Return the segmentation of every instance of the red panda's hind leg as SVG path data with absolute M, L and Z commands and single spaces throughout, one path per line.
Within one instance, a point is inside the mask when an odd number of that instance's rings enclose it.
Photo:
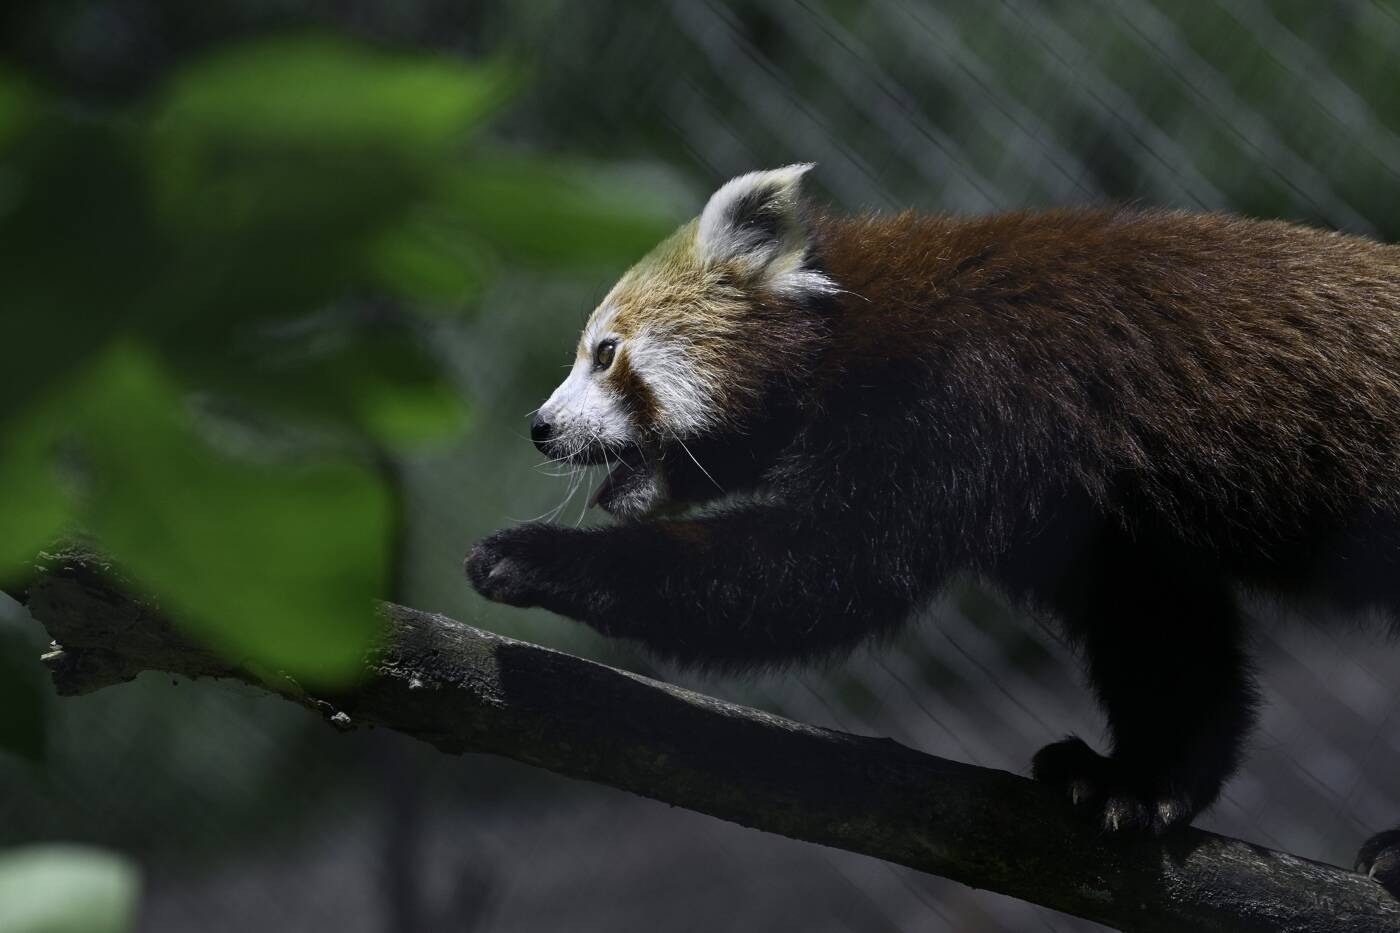
M 1400 827 L 1374 835 L 1362 846 L 1357 858 L 1355 867 L 1357 871 L 1368 875 L 1387 889 L 1393 895 L 1400 899 Z
M 1112 753 L 1103 757 L 1074 736 L 1046 747 L 1035 756 L 1032 770 L 1036 778 L 1061 788 L 1069 799 L 1108 830 L 1161 832 L 1188 822 L 1214 801 L 1239 762 L 1243 741 L 1254 717 L 1255 694 L 1242 642 L 1241 621 L 1230 587 L 1211 568 L 1169 548 L 1148 548 L 1141 542 L 1119 539 L 1098 550 L 1073 579 L 1065 580 L 1058 599 L 1068 632 L 1083 648 L 1092 685 L 1108 720 Z
M 1043 747 L 1033 758 L 1032 768 L 1035 779 L 1062 790 L 1076 809 L 1111 832 L 1147 831 L 1154 834 L 1164 832 L 1176 826 L 1188 824 L 1201 808 L 1189 794 L 1149 774 L 1136 774 L 1122 761 L 1096 753 L 1079 737 L 1069 736 L 1063 740 Z

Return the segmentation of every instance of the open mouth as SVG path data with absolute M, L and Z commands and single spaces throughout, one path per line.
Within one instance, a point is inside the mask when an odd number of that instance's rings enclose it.
M 654 467 L 645 453 L 639 448 L 633 447 L 616 454 L 616 465 L 607 474 L 589 500 L 589 507 L 598 506 L 612 514 L 642 514 L 655 505 L 660 497 L 660 485 Z

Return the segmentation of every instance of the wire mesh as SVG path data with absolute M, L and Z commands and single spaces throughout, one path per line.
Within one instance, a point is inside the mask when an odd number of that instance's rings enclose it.
M 1400 7 L 1393 3 L 1133 0 L 954 2 L 819 0 L 720 3 L 715 0 L 517 4 L 496 0 L 463 13 L 453 3 L 304 5 L 337 30 L 470 56 L 506 54 L 531 62 L 523 96 L 501 118 L 498 143 L 523 150 L 571 152 L 657 182 L 693 212 L 721 180 L 755 168 L 813 160 L 816 194 L 843 209 L 975 212 L 1118 201 L 1285 218 L 1400 240 Z M 334 736 L 274 701 L 220 685 L 181 686 L 191 700 L 172 705 L 167 684 L 146 678 L 128 688 L 55 708 L 60 747 L 85 751 L 53 763 L 47 785 L 0 769 L 0 837 L 84 837 L 139 851 L 150 875 L 143 929 L 594 930 L 1073 931 L 1093 924 L 855 855 L 785 841 L 626 796 L 484 760 L 447 761 L 390 736 Z M 1024 773 L 1034 750 L 1070 731 L 1098 741 L 1103 727 L 1071 653 L 1051 631 L 1011 613 L 992 596 L 970 585 L 958 586 L 902 637 L 833 667 L 743 680 L 697 680 L 695 686 L 817 723 L 890 737 L 935 754 Z M 476 413 L 470 439 L 407 464 L 410 529 L 407 601 L 522 637 L 646 666 L 555 617 L 482 606 L 461 580 L 461 556 L 477 537 L 558 504 L 564 482 L 535 472 L 522 417 L 551 389 L 542 352 L 565 362 L 584 316 L 607 286 L 518 273 L 494 286 L 471 324 L 444 329 L 440 340 Z M 1265 704 L 1247 763 L 1199 825 L 1326 861 L 1348 864 L 1363 837 L 1400 821 L 1400 656 L 1360 629 L 1311 630 L 1258 604 L 1257 653 Z M 110 5 L 139 34 L 151 6 Z M 297 3 L 268 3 L 249 16 L 261 25 Z M 581 520 L 578 497 L 559 520 Z

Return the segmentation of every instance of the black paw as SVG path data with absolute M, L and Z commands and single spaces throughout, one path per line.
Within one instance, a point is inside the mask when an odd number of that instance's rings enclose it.
M 1366 874 L 1378 882 L 1395 897 L 1400 897 L 1400 829 L 1396 829 L 1374 835 L 1364 843 L 1358 855 L 1355 867 L 1357 871 Z
M 483 596 L 493 601 L 519 607 L 537 606 L 551 579 L 550 569 L 558 563 L 562 547 L 562 539 L 569 534 L 569 530 L 538 524 L 529 524 L 498 532 L 484 539 L 473 547 L 466 558 L 465 571 L 474 589 Z
M 1121 762 L 1099 755 L 1078 737 L 1070 737 L 1041 749 L 1033 758 L 1032 769 L 1034 778 L 1062 790 L 1077 809 L 1093 818 L 1105 831 L 1161 833 L 1174 827 L 1188 825 L 1197 809 L 1186 795 L 1136 779 Z

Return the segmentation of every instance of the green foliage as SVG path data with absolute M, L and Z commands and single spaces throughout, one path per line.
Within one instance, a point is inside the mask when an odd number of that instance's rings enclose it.
M 72 517 L 72 504 L 60 485 L 50 457 L 57 406 L 44 405 L 23 412 L 5 424 L 5 436 L 0 442 L 0 514 L 3 518 L 3 531 L 0 535 L 0 570 L 22 566 L 34 558 L 39 547 L 55 538 Z
M 508 255 L 537 264 L 565 268 L 614 263 L 620 258 L 637 259 L 655 245 L 660 235 L 668 231 L 654 204 L 638 199 L 634 190 L 580 166 L 500 155 L 480 158 L 449 173 L 444 180 L 444 199 L 458 215 L 472 218 L 483 238 Z
M 311 36 L 300 38 L 275 38 L 217 53 L 191 66 L 167 94 L 159 112 L 166 131 L 179 133 L 198 146 L 225 139 L 239 145 L 302 146 L 342 151 L 359 147 L 402 154 L 405 158 L 431 160 L 444 144 L 453 143 L 503 101 L 508 85 L 501 67 L 470 68 L 444 57 L 368 51 L 336 39 Z
M 45 705 L 49 691 L 45 669 L 36 656 L 31 639 L 0 624 L 0 750 L 37 763 L 43 759 L 46 739 Z
M 516 262 L 575 271 L 632 258 L 665 232 L 671 218 L 632 191 L 580 165 L 514 159 L 479 139 L 485 118 L 503 106 L 517 77 L 501 64 L 473 65 L 434 55 L 395 54 L 319 37 L 293 37 L 224 48 L 185 67 L 146 101 L 122 113 L 95 115 L 17 80 L 0 83 L 0 250 L 8 261 L 0 292 L 0 346 L 6 347 L 7 388 L 0 398 L 0 578 L 19 575 L 33 555 L 72 523 L 96 534 L 104 548 L 196 635 L 237 659 L 334 685 L 353 675 L 373 635 L 372 600 L 387 584 L 395 519 L 379 460 L 466 430 L 468 409 L 431 350 L 427 315 L 462 314 L 499 271 Z
M 123 933 L 134 927 L 136 899 L 139 887 L 139 872 L 129 860 L 103 851 L 73 846 L 29 846 L 0 854 L 0 929 L 10 933 Z
M 9 191 L 0 209 L 0 253 L 6 257 L 6 274 L 0 287 L 5 313 L 0 316 L 0 345 L 6 349 L 6 391 L 0 394 L 0 419 L 42 401 L 49 390 L 65 381 L 121 329 L 144 327 L 157 312 L 142 300 L 166 251 L 150 221 L 140 176 L 141 167 L 124 132 L 68 116 L 50 105 L 0 155 Z
M 232 657 L 296 673 L 321 682 L 343 680 L 356 672 L 373 631 L 372 599 L 382 592 L 387 558 L 388 507 L 384 490 L 364 467 L 348 463 L 265 464 L 235 461 L 214 451 L 197 435 L 177 389 L 146 355 L 123 346 L 114 349 L 92 375 L 96 385 L 79 393 L 77 417 L 85 458 L 100 486 L 87 500 L 84 521 L 142 582 L 158 593 L 176 619 Z
M 388 293 L 432 307 L 457 306 L 476 297 L 490 274 L 480 241 L 466 223 L 449 217 L 432 215 L 425 212 L 425 216 L 410 216 L 400 224 L 384 232 L 367 250 L 367 262 L 377 284 Z
M 24 82 L 16 75 L 0 69 L 0 147 L 8 143 L 26 129 L 34 117 L 33 96 Z

